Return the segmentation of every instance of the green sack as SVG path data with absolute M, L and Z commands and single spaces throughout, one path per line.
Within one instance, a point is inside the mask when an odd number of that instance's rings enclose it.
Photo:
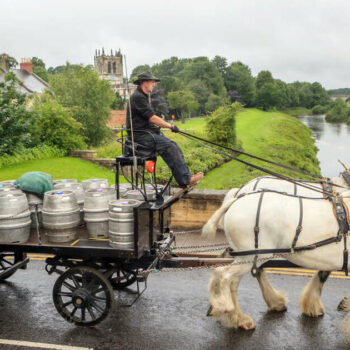
M 22 175 L 19 179 L 15 181 L 14 185 L 24 191 L 33 193 L 37 195 L 41 198 L 43 198 L 45 192 L 53 190 L 53 185 L 52 176 L 48 174 L 41 172 L 29 172 Z

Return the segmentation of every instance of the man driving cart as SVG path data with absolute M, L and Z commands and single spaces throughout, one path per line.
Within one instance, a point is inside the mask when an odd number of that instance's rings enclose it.
M 139 86 L 130 98 L 130 102 L 127 107 L 127 122 L 128 140 L 133 142 L 138 150 L 142 152 L 148 151 L 159 154 L 171 170 L 174 177 L 179 186 L 183 188 L 196 184 L 204 177 L 202 172 L 192 175 L 187 166 L 182 152 L 179 146 L 173 141 L 164 136 L 159 128 L 167 128 L 176 133 L 180 131 L 176 125 L 172 125 L 156 115 L 151 105 L 150 94 L 156 85 L 160 80 L 154 76 L 149 72 L 145 72 L 138 75 L 137 80 L 133 83 Z

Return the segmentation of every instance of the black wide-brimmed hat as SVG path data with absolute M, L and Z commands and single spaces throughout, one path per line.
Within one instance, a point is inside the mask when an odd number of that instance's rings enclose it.
M 152 73 L 148 72 L 143 72 L 137 76 L 137 80 L 134 81 L 133 84 L 138 85 L 139 85 L 144 81 L 155 80 L 157 82 L 161 81 L 160 80 L 160 79 L 154 76 L 153 75 Z

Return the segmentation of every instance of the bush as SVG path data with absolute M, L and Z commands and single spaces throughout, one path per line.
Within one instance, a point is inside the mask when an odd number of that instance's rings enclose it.
M 312 108 L 312 114 L 315 115 L 319 115 L 324 114 L 328 111 L 329 107 L 330 106 L 325 106 L 317 105 Z
M 66 151 L 73 149 L 85 148 L 85 144 L 83 136 L 81 135 L 82 125 L 73 118 L 70 111 L 66 109 L 50 96 L 48 94 L 44 94 L 43 96 L 35 98 L 32 109 L 35 115 L 31 129 L 32 139 L 33 144 L 37 145 L 41 143 L 60 148 Z
M 41 159 L 55 158 L 62 157 L 66 155 L 65 151 L 59 148 L 52 146 L 45 145 L 41 145 L 36 147 L 30 148 L 24 148 L 17 150 L 16 154 L 1 156 L 0 159 L 0 168 L 6 167 L 22 163 L 27 161 Z
M 31 113 L 26 109 L 27 101 L 25 95 L 19 92 L 18 92 L 20 83 L 12 72 L 5 75 L 4 82 L 0 82 L 0 154 L 15 154 L 17 147 L 28 146 L 30 139 L 30 135 L 28 131 L 31 117 Z
M 337 99 L 334 104 L 332 108 L 326 113 L 326 120 L 329 122 L 346 122 L 348 119 L 348 112 L 349 108 L 346 105 L 341 99 Z
M 236 102 L 231 105 L 225 106 L 220 107 L 211 114 L 206 121 L 206 128 L 207 134 L 210 140 L 217 143 L 227 146 L 236 146 L 237 142 L 236 138 L 235 119 L 236 116 L 243 108 L 241 104 Z

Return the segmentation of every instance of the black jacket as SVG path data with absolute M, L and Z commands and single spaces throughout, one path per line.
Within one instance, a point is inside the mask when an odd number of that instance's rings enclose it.
M 149 102 L 148 95 L 144 93 L 140 87 L 138 86 L 135 92 L 131 95 L 130 100 L 131 108 L 132 124 L 134 132 L 134 138 L 136 139 L 146 132 L 149 131 L 159 134 L 160 130 L 157 126 L 149 122 L 149 120 L 152 116 L 156 114 L 153 109 Z M 131 128 L 129 108 L 129 104 L 127 105 L 126 124 L 129 138 L 131 138 Z

